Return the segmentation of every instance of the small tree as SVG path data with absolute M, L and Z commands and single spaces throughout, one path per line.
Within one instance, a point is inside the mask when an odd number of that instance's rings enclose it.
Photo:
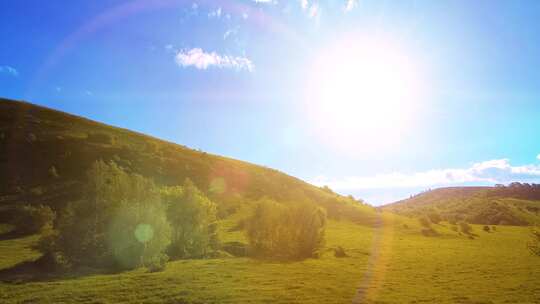
M 204 257 L 212 250 L 216 250 L 219 245 L 218 230 L 216 214 L 217 214 L 217 206 L 196 187 L 191 180 L 186 179 L 182 187 L 169 187 L 162 190 L 162 197 L 167 205 L 167 216 L 172 228 L 172 242 L 168 250 L 169 254 L 172 258 L 191 258 Z

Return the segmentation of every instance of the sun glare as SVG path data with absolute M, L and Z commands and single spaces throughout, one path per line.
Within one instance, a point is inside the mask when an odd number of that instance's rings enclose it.
M 410 125 L 419 106 L 421 89 L 417 71 L 411 58 L 394 45 L 379 40 L 369 39 L 357 39 L 349 38 L 336 43 L 331 47 L 321 52 L 313 62 L 311 76 L 308 82 L 307 91 L 307 99 L 310 105 L 310 110 L 318 125 L 334 135 L 342 135 L 349 136 L 353 134 L 372 143 L 383 135 L 387 138 L 399 134 Z

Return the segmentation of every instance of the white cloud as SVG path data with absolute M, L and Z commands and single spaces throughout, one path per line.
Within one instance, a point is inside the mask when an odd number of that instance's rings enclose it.
M 276 4 L 276 1 L 274 0 L 253 0 L 253 2 L 257 3 L 272 4 Z
M 341 179 L 332 179 L 322 176 L 316 178 L 310 183 L 320 186 L 327 185 L 333 189 L 342 190 L 376 189 L 389 188 L 409 188 L 418 187 L 447 186 L 455 184 L 474 183 L 507 183 L 515 181 L 530 182 L 540 182 L 540 165 L 534 165 L 512 166 L 508 159 L 497 159 L 476 163 L 468 168 L 446 169 L 432 170 L 407 174 L 398 172 L 362 177 L 349 177 Z
M 173 51 L 174 47 L 172 44 L 168 44 L 164 46 L 165 50 L 169 52 L 172 51 Z
M 7 66 L 0 66 L 0 73 L 4 73 L 12 76 L 17 77 L 19 76 L 19 72 L 14 68 L 6 65 Z
M 538 154 L 537 157 L 538 160 L 540 160 L 540 154 Z
M 181 67 L 188 67 L 192 66 L 198 69 L 202 69 L 204 70 L 210 67 L 227 68 L 232 68 L 238 70 L 246 69 L 251 72 L 254 68 L 254 66 L 250 59 L 243 57 L 237 57 L 225 55 L 221 55 L 214 52 L 205 52 L 199 48 L 194 48 L 192 49 L 179 51 L 176 55 L 175 58 L 176 63 Z
M 218 18 L 218 19 L 220 18 L 222 14 L 222 10 L 221 7 L 220 7 L 215 10 L 209 12 L 208 15 L 209 18 Z
M 300 4 L 303 10 L 309 9 L 308 8 L 309 5 L 308 0 L 300 0 Z
M 225 32 L 223 36 L 223 40 L 225 40 L 232 35 L 236 35 L 238 32 L 238 27 L 237 27 L 230 29 Z
M 347 12 L 350 11 L 355 8 L 358 4 L 358 0 L 347 0 L 344 10 Z
M 321 8 L 318 3 L 314 3 L 307 0 L 300 0 L 300 4 L 303 11 L 307 13 L 308 17 L 317 20 L 315 21 L 319 21 L 320 16 L 321 12 Z
M 244 12 L 243 14 L 242 12 L 242 17 L 244 20 L 248 18 L 248 14 Z

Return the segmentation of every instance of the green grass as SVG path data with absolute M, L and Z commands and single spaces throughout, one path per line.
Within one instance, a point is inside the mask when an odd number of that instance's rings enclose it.
M 482 232 L 482 226 L 474 226 L 475 239 L 456 234 L 447 224 L 434 226 L 441 235 L 437 237 L 423 237 L 416 221 L 385 214 L 383 227 L 372 228 L 345 222 L 330 221 L 327 231 L 327 249 L 322 258 L 295 262 L 260 261 L 248 258 L 237 258 L 177 261 L 169 263 L 165 272 L 149 273 L 142 269 L 118 274 L 85 276 L 36 282 L 0 283 L 0 303 L 351 303 L 359 286 L 362 290 L 360 299 L 367 303 L 540 303 L 540 258 L 532 256 L 524 247 L 529 231 L 527 227 L 498 226 L 495 233 Z M 0 241 L 1 268 L 9 267 L 16 261 L 32 259 L 37 255 L 20 255 L 34 238 Z M 335 258 L 330 248 L 342 246 L 351 257 Z M 227 240 L 245 241 L 239 232 L 228 233 L 224 228 L 222 232 Z M 234 221 L 228 221 L 223 226 L 232 226 Z M 3 263 L 6 256 L 10 262 Z

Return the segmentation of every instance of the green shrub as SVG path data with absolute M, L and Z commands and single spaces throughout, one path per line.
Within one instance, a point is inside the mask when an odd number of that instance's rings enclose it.
M 251 252 L 256 256 L 286 259 L 301 259 L 311 257 L 318 257 L 320 248 L 324 245 L 324 233 L 326 225 L 326 214 L 323 209 L 313 204 L 307 203 L 302 203 L 290 205 L 283 205 L 267 199 L 265 199 L 256 204 L 253 213 L 246 223 L 246 230 Z
M 464 221 L 460 221 L 458 224 L 460 228 L 461 232 L 463 232 L 465 234 L 470 234 L 472 231 L 472 226 L 468 224 L 468 223 Z
M 17 214 L 13 224 L 16 226 L 17 232 L 24 234 L 28 234 L 39 233 L 44 229 L 52 227 L 56 216 L 55 212 L 48 206 L 40 205 L 36 207 L 27 205 L 19 209 L 16 213 Z
M 219 245 L 217 218 L 217 206 L 196 187 L 191 180 L 186 179 L 182 187 L 168 187 L 161 190 L 162 198 L 167 205 L 167 217 L 171 225 L 172 231 L 172 237 L 168 252 L 171 258 L 197 258 L 204 257 L 210 252 L 218 249 Z
M 154 256 L 147 266 L 149 272 L 160 272 L 165 270 L 167 261 L 170 260 L 168 256 L 164 254 L 160 254 L 162 255 L 158 255 Z
M 159 193 L 153 182 L 139 175 L 127 173 L 113 162 L 107 164 L 102 161 L 96 161 L 88 172 L 85 193 L 82 200 L 68 204 L 59 217 L 56 233 L 42 239 L 40 247 L 43 253 L 53 256 L 60 256 L 69 264 L 74 266 L 105 267 L 118 267 L 124 269 L 130 269 L 155 263 L 156 259 L 161 259 L 167 246 L 170 242 L 170 227 L 166 217 L 165 208 L 161 201 Z
M 483 230 L 486 232 L 490 232 L 490 227 L 486 225 L 484 227 L 483 225 Z
M 339 258 L 344 257 L 348 257 L 348 256 L 345 251 L 341 246 L 338 246 L 338 247 L 334 249 L 334 256 Z

